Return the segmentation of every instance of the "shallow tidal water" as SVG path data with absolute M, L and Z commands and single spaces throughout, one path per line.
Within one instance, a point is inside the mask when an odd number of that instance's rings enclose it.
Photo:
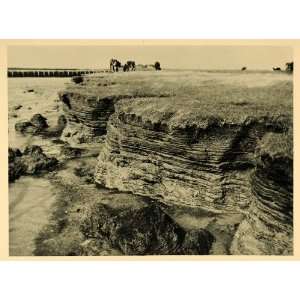
M 9 185 L 9 254 L 12 256 L 28 256 L 33 255 L 34 247 L 34 240 L 44 225 L 46 225 L 51 211 L 51 207 L 55 200 L 53 187 L 47 178 L 38 177 L 24 176 Z M 9 135 L 9 146 L 19 148 L 23 151 L 26 146 L 34 144 L 42 146 L 43 150 L 48 154 L 55 153 L 55 147 L 51 141 L 37 137 L 24 136 L 16 133 L 14 127 L 16 122 L 22 120 L 29 120 L 35 113 L 40 113 L 48 119 L 48 123 L 51 127 L 56 124 L 57 119 L 60 114 L 60 109 L 58 101 L 58 91 L 64 87 L 65 83 L 70 81 L 70 78 L 8 78 L 8 85 Z M 17 105 L 23 105 L 20 109 L 16 110 L 13 108 Z

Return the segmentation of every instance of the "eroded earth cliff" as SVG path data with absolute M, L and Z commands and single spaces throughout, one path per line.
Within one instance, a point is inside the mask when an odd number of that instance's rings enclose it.
M 176 208 L 184 207 L 208 212 L 209 216 L 203 223 L 198 216 L 196 230 L 206 233 L 206 239 L 217 244 L 222 236 L 228 235 L 227 244 L 228 254 L 271 254 L 290 255 L 293 251 L 293 190 L 292 101 L 293 95 L 292 76 L 286 74 L 252 73 L 169 72 L 133 72 L 129 74 L 107 74 L 103 76 L 87 77 L 81 84 L 72 84 L 59 95 L 68 121 L 61 138 L 72 144 L 89 143 L 99 144 L 99 155 L 94 176 L 96 184 L 108 188 L 152 199 L 156 205 L 148 205 L 136 214 L 142 225 L 154 214 L 156 219 L 164 219 L 159 228 L 149 228 L 150 232 L 128 231 L 128 239 L 120 246 L 123 254 L 162 254 L 161 245 L 149 246 L 145 240 L 140 244 L 138 238 L 132 245 L 131 236 L 143 235 L 143 239 L 159 230 L 159 235 L 164 237 L 163 226 L 171 235 L 180 221 L 176 217 Z M 111 246 L 116 246 L 119 232 L 128 227 L 134 228 L 139 226 L 122 216 L 127 210 L 112 209 L 103 204 L 95 206 L 85 226 L 94 238 L 101 240 L 106 237 Z M 166 253 L 179 254 L 183 242 L 177 243 L 174 235 L 170 244 L 167 237 L 162 243 L 168 245 Z M 158 207 L 163 204 L 170 208 L 173 212 L 162 216 Z M 225 216 L 226 220 L 222 226 L 217 221 Z M 202 250 L 196 250 L 198 254 L 209 253 Z

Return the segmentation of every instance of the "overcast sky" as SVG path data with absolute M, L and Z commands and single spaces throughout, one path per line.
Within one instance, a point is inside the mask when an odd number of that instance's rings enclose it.
M 260 46 L 153 46 L 144 46 L 139 46 L 12 46 L 8 47 L 8 67 L 32 67 L 41 68 L 45 67 L 62 68 L 107 68 L 109 63 L 110 58 L 116 58 L 122 62 L 129 60 L 133 60 L 138 64 L 152 64 L 158 60 L 161 64 L 162 68 L 200 69 L 238 69 L 246 65 L 250 69 L 269 69 L 275 66 L 284 67 L 285 63 L 292 60 L 292 48 L 288 47 Z

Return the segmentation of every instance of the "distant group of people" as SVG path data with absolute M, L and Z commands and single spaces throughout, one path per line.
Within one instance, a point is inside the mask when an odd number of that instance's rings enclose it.
M 116 59 L 111 59 L 110 62 L 110 71 L 114 72 L 118 72 L 119 70 L 120 67 L 121 69 L 121 62 Z
M 130 60 L 128 61 L 123 65 L 122 64 L 120 61 L 114 58 L 113 57 L 110 61 L 110 71 L 113 72 L 117 72 L 122 68 L 124 72 L 133 71 L 137 70 L 136 69 L 136 66 L 135 61 Z M 161 67 L 159 62 L 155 62 L 155 64 L 151 66 L 153 66 L 155 70 L 161 70 Z
M 135 65 L 135 61 L 128 61 L 126 62 L 128 63 L 124 64 L 123 69 L 124 72 L 129 71 L 135 71 L 136 67 Z
M 133 71 L 135 71 L 136 70 L 136 66 L 135 61 L 130 60 L 128 61 L 123 65 L 122 64 L 119 60 L 112 58 L 110 61 L 110 71 L 113 72 L 117 72 L 122 68 L 124 72 Z M 288 73 L 293 73 L 293 67 L 294 63 L 292 62 L 287 62 L 286 65 L 285 71 Z M 155 64 L 150 66 L 152 67 L 156 70 L 161 70 L 161 67 L 159 62 L 155 62 Z M 273 71 L 281 71 L 283 70 L 279 67 L 272 67 Z M 246 71 L 247 69 L 247 67 L 245 66 L 241 68 L 241 71 Z
M 287 62 L 289 63 L 286 63 L 286 67 L 285 71 L 288 73 L 293 73 L 293 64 L 295 63 L 291 62 Z M 279 67 L 273 67 L 273 69 L 272 67 L 273 71 L 281 71 L 283 70 Z M 247 69 L 247 67 L 243 67 L 242 66 L 241 71 L 246 71 Z
M 122 66 L 121 62 L 119 60 L 112 58 L 110 61 L 110 71 L 114 72 L 118 72 L 120 68 L 123 68 L 123 71 L 126 72 L 131 71 L 135 71 L 136 69 L 135 61 L 128 61 Z

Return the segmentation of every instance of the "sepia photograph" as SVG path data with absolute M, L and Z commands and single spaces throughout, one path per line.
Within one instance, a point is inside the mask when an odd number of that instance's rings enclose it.
M 294 256 L 293 199 L 293 80 L 294 60 L 293 47 L 284 45 L 213 45 L 165 44 L 161 44 L 79 45 L 8 45 L 7 50 L 8 126 L 9 231 L 9 257 L 48 256 L 113 256 L 245 256 Z
M 0 267 L 1 299 L 43 300 L 70 299 L 152 300 L 158 298 L 174 300 L 191 300 L 206 297 L 213 300 L 296 299 L 299 293 L 300 251 L 299 160 L 300 130 L 300 27 L 298 2 L 294 0 L 281 1 L 191 0 L 160 1 L 122 0 L 72 2 L 63 0 L 41 1 L 3 0 L 1 4 L 0 33 L 0 192 Z

